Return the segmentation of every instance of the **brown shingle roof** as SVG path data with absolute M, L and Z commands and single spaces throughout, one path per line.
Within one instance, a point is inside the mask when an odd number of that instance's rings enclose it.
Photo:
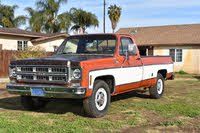
M 63 38 L 63 39 L 67 37 L 68 35 L 69 37 L 69 35 L 65 33 L 61 33 L 57 34 L 59 33 L 56 33 L 52 34 L 48 34 L 46 35 L 48 36 L 39 38 L 32 40 L 30 41 L 35 45 L 41 42 L 49 41 L 50 40 L 54 40 L 59 38 Z
M 117 33 L 121 33 L 132 34 L 135 39 L 137 44 L 142 45 L 176 45 L 199 44 L 200 46 L 200 24 L 187 24 L 185 25 L 176 25 L 162 26 L 144 27 L 125 28 L 122 28 L 117 31 Z
M 49 35 L 47 34 L 41 33 L 28 31 L 19 29 L 17 28 L 0 28 L 0 34 L 5 35 L 11 35 L 20 36 L 24 36 L 34 38 L 43 37 Z
M 32 38 L 32 42 L 36 43 L 41 41 L 45 41 L 51 39 L 60 38 L 64 38 L 68 36 L 68 34 L 66 33 L 57 33 L 47 34 L 43 33 L 35 32 L 28 31 L 16 28 L 0 28 L 0 35 L 10 35 L 19 36 L 23 36 Z

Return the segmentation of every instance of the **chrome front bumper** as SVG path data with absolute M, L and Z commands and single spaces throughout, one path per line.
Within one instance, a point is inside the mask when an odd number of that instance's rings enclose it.
M 7 89 L 9 93 L 14 94 L 23 95 L 27 95 L 31 96 L 31 89 L 34 88 L 39 88 L 43 90 L 44 94 L 45 95 L 41 97 L 52 98 L 70 98 L 79 99 L 84 98 L 86 91 L 86 89 L 82 87 L 78 87 L 64 86 L 46 85 L 24 84 L 7 84 Z

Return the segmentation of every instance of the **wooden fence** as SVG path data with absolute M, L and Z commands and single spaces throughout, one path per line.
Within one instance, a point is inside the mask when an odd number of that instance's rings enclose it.
M 16 55 L 20 52 L 18 51 L 14 51 L 4 50 L 0 50 L 0 77 L 8 77 L 9 73 L 9 69 L 10 61 L 15 60 L 15 55 Z M 47 55 L 52 55 L 52 53 L 51 54 L 50 52 L 45 55 L 49 56 Z
M 9 65 L 11 60 L 14 60 L 14 56 L 16 52 L 12 51 L 9 51 L 5 50 L 7 51 L 2 50 L 1 52 L 0 50 L 0 77 L 8 77 L 9 71 Z

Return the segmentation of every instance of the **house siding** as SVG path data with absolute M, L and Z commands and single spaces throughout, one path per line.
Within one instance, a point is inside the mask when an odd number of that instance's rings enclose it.
M 189 73 L 200 74 L 200 46 L 157 46 L 155 47 L 154 45 L 154 55 L 169 55 L 169 49 L 175 48 L 180 49 L 182 49 L 183 55 L 182 62 L 174 62 L 174 71 L 178 71 L 182 70 Z
M 38 46 L 45 49 L 47 52 L 53 52 L 54 50 L 54 46 L 60 46 L 64 40 L 65 39 L 55 39 L 57 40 L 52 40 L 45 42 L 41 42 L 33 45 Z
M 2 35 L 0 37 L 0 44 L 2 44 L 2 50 L 17 50 L 17 41 L 28 41 L 28 46 L 33 46 L 33 45 L 30 40 L 32 38 L 29 38 L 21 36 L 17 37 L 19 36 L 14 36 L 6 35 L 8 36 Z

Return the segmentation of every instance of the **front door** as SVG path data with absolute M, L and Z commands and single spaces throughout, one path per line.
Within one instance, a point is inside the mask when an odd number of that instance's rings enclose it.
M 136 54 L 138 55 L 134 55 L 126 56 L 127 55 L 128 45 L 130 44 L 134 44 L 133 40 L 131 38 L 124 36 L 123 35 L 120 39 L 119 57 L 119 62 L 121 67 L 120 70 L 121 75 L 116 83 L 116 89 L 117 93 L 119 93 L 131 90 L 140 87 L 140 83 L 142 79 L 143 72 L 143 68 L 141 60 L 139 53 Z

